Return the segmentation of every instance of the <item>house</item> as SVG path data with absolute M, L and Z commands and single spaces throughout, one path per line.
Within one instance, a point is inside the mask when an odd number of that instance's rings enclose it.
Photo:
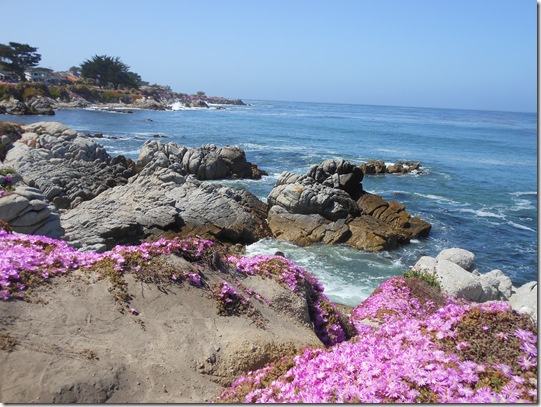
M 0 82 L 18 82 L 19 79 L 17 75 L 12 72 L 6 71 L 0 71 Z
M 42 82 L 48 85 L 57 85 L 62 83 L 62 79 L 60 75 L 55 72 L 52 69 L 37 67 L 35 68 L 31 68 L 25 71 L 25 76 L 28 81 L 35 82 Z

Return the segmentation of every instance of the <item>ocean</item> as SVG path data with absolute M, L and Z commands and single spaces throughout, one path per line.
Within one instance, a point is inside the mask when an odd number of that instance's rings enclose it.
M 372 160 L 381 160 L 389 164 L 399 161 L 420 161 L 422 174 L 364 176 L 363 185 L 364 190 L 405 205 L 408 212 L 431 223 L 432 229 L 429 238 L 416 240 L 394 251 L 370 253 L 355 250 L 343 245 L 299 247 L 272 239 L 265 239 L 247 247 L 247 255 L 273 254 L 278 250 L 316 276 L 324 285 L 326 294 L 334 301 L 351 306 L 357 305 L 385 280 L 403 273 L 423 255 L 435 256 L 444 248 L 459 247 L 475 252 L 475 265 L 482 274 L 498 268 L 511 278 L 515 286 L 537 279 L 538 253 L 537 115 L 533 113 L 498 112 L 424 108 L 245 100 L 247 106 L 227 106 L 223 109 L 203 109 L 160 111 L 135 110 L 130 114 L 77 109 L 58 110 L 55 116 L 14 116 L 0 115 L 0 119 L 28 123 L 44 120 L 61 122 L 83 133 L 103 133 L 104 138 L 95 140 L 103 144 L 111 155 L 121 154 L 136 160 L 143 143 L 160 135 L 164 142 L 173 141 L 192 148 L 207 144 L 240 146 L 244 149 L 248 160 L 270 174 L 259 180 L 229 180 L 219 182 L 230 187 L 247 189 L 264 201 L 282 172 L 305 173 L 310 166 L 326 159 L 346 159 L 357 165 Z

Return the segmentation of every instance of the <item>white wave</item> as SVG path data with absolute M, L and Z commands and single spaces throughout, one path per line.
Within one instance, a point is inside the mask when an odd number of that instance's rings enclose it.
M 517 192 L 513 192 L 509 194 L 515 196 L 519 196 L 528 195 L 537 196 L 537 191 L 529 191 L 521 192 L 523 191 L 519 191 Z
M 522 225 L 516 223 L 511 221 L 508 221 L 507 223 L 512 226 L 518 229 L 523 230 L 531 231 L 537 233 L 537 231 L 529 227 Z
M 496 218 L 501 219 L 505 219 L 505 215 L 489 212 L 485 210 L 465 209 L 458 209 L 458 211 L 467 213 L 471 213 L 479 217 Z
M 112 150 L 107 150 L 108 153 L 112 155 L 123 155 L 127 156 L 131 155 L 131 156 L 140 154 L 140 149 L 127 150 L 117 149 L 110 149 Z
M 434 200 L 438 202 L 450 204 L 458 206 L 463 204 L 459 202 L 446 197 L 432 194 L 424 194 L 416 192 L 413 193 L 413 194 L 427 199 Z

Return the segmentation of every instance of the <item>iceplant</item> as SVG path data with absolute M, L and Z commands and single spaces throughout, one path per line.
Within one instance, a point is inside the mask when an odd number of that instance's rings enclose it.
M 537 334 L 537 327 L 513 312 L 507 303 L 473 304 L 448 298 L 442 307 L 435 309 L 429 302 L 421 303 L 415 298 L 402 278 L 395 278 L 387 281 L 351 313 L 358 330 L 358 336 L 327 349 L 306 349 L 292 360 L 284 372 L 282 364 L 268 366 L 240 377 L 214 401 L 220 402 L 313 403 L 348 402 L 371 403 L 391 402 L 418 403 L 500 403 L 537 402 Z M 502 353 L 496 352 L 489 357 L 517 360 L 516 366 L 488 358 L 480 352 L 473 360 L 467 358 L 470 348 L 467 344 L 470 338 L 478 338 L 477 346 L 491 346 L 494 341 L 517 340 L 511 346 Z M 503 326 L 511 333 L 493 332 L 495 328 Z M 522 323 L 529 328 L 510 328 L 514 323 Z

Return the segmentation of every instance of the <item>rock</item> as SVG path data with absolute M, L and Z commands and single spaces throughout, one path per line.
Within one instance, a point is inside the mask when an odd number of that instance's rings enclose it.
M 392 250 L 414 238 L 427 236 L 432 226 L 421 219 L 408 215 L 403 205 L 392 201 L 388 202 L 378 196 L 363 191 L 361 182 L 364 177 L 361 169 L 344 160 L 325 160 L 321 164 L 312 166 L 306 174 L 299 175 L 288 172 L 283 173 L 268 197 L 269 211 L 268 215 L 269 225 L 275 237 L 281 240 L 286 240 L 299 245 L 306 245 L 322 242 L 328 244 L 345 243 L 362 250 L 371 251 Z
M 20 124 L 4 121 L 0 121 L 0 161 L 4 161 L 8 150 L 12 148 L 14 142 L 20 139 L 22 132 L 23 132 Z
M 345 218 L 349 215 L 356 215 L 359 211 L 355 201 L 343 190 L 324 185 L 307 176 L 295 177 L 291 177 L 289 173 L 284 173 L 268 196 L 268 201 L 269 207 L 277 205 L 282 207 L 289 212 L 296 214 L 317 214 L 329 220 L 334 221 Z
M 458 265 L 448 260 L 442 260 L 437 260 L 436 270 L 436 274 L 439 279 L 440 285 L 446 293 L 456 298 L 463 298 L 477 302 L 484 302 L 498 296 L 489 287 L 489 291 L 485 292 L 479 279 Z
M 406 243 L 413 238 L 422 237 L 427 237 L 431 229 L 430 224 L 417 217 L 413 217 L 405 211 L 405 207 L 397 202 L 391 201 L 387 202 L 377 195 L 365 192 L 357 201 L 358 206 L 362 213 L 370 216 L 390 226 L 396 235 L 400 243 Z
M 368 162 L 361 165 L 360 166 L 360 167 L 364 174 L 369 175 L 383 174 L 387 172 L 386 164 L 382 161 L 381 161 L 372 160 Z
M 361 183 L 363 179 L 363 173 L 360 169 L 349 162 L 344 160 L 324 160 L 321 164 L 312 166 L 308 171 L 307 176 L 313 179 L 317 182 L 330 187 L 340 189 L 344 191 L 354 199 L 362 192 Z
M 501 270 L 496 269 L 484 274 L 480 275 L 480 280 L 484 287 L 485 283 L 485 280 L 490 280 L 488 281 L 497 280 L 493 283 L 498 291 L 498 299 L 506 301 L 510 299 L 512 295 L 513 291 L 513 287 L 511 279 L 504 274 Z
M 458 265 L 466 270 L 471 271 L 473 266 L 474 262 L 475 255 L 471 252 L 464 249 L 458 248 L 450 248 L 442 250 L 437 256 L 435 260 L 448 260 Z
M 14 168 L 27 185 L 41 189 L 47 200 L 51 201 L 58 209 L 66 209 L 74 207 L 84 201 L 91 199 L 113 186 L 126 184 L 128 178 L 135 174 L 137 170 L 134 162 L 121 156 L 112 158 L 101 145 L 59 122 L 39 122 L 30 125 L 22 126 L 23 133 L 21 137 L 7 153 L 4 165 Z
M 277 239 L 294 243 L 299 246 L 308 246 L 320 242 L 328 244 L 332 244 L 345 243 L 351 234 L 350 230 L 343 219 L 333 222 L 320 215 L 314 214 L 310 215 L 296 214 L 291 213 L 280 206 L 275 205 L 268 211 L 269 226 L 273 234 Z
M 533 282 L 526 283 L 520 287 L 513 290 L 513 292 L 509 300 L 509 304 L 516 310 L 520 312 L 528 315 L 535 321 L 537 321 L 538 285 L 536 281 L 531 281 Z
M 404 174 L 413 172 L 420 173 L 424 173 L 419 171 L 421 165 L 419 162 L 403 161 L 398 162 L 389 166 L 386 165 L 384 161 L 371 160 L 364 164 L 360 165 L 362 172 L 367 175 L 392 174 Z
M 149 140 L 142 146 L 138 161 L 146 175 L 157 168 L 166 168 L 179 165 L 186 173 L 195 175 L 198 180 L 215 180 L 229 178 L 239 178 L 260 179 L 262 175 L 268 175 L 265 171 L 258 169 L 256 165 L 247 161 L 244 150 L 239 147 L 233 146 L 218 147 L 212 144 L 196 148 L 187 148 L 173 142 L 166 143 L 156 140 Z
M 24 103 L 28 106 L 30 110 L 30 114 L 39 115 L 51 115 L 49 116 L 55 115 L 53 108 L 55 104 L 54 100 L 48 97 L 40 96 L 36 96 L 31 98 Z
M 33 234 L 37 234 L 53 238 L 60 238 L 65 233 L 60 223 L 60 219 L 55 207 L 47 204 L 43 195 L 38 189 L 32 188 L 21 184 L 17 184 L 14 191 L 0 197 L 0 220 L 5 221 L 16 233 Z
M 66 238 L 71 244 L 86 250 L 102 251 L 110 248 L 117 244 L 136 244 L 149 237 L 169 231 L 178 233 L 183 236 L 193 234 L 231 242 L 248 244 L 271 235 L 266 220 L 266 205 L 247 191 L 221 187 L 220 185 L 202 184 L 192 176 L 183 176 L 169 168 L 159 168 L 149 175 L 143 173 L 131 178 L 126 185 L 117 186 L 105 191 L 91 200 L 83 202 L 60 217 L 65 230 Z
M 421 257 L 412 268 L 412 270 L 437 277 L 442 291 L 452 296 L 477 302 L 498 301 L 507 301 L 516 310 L 537 317 L 537 282 L 528 283 L 516 290 L 512 285 L 511 279 L 498 269 L 482 274 L 476 271 L 470 272 L 462 266 L 471 268 L 473 264 L 474 254 L 466 250 L 458 248 L 444 249 L 434 258 L 427 256 Z
M 6 114 L 19 115 L 54 115 L 53 105 L 55 105 L 55 101 L 50 98 L 42 96 L 35 96 L 23 102 L 12 97 L 9 99 L 4 101 L 0 101 L 0 111 Z
M 0 101 L 0 113 L 15 115 L 27 115 L 31 114 L 28 106 L 24 103 L 12 97 L 6 100 Z

